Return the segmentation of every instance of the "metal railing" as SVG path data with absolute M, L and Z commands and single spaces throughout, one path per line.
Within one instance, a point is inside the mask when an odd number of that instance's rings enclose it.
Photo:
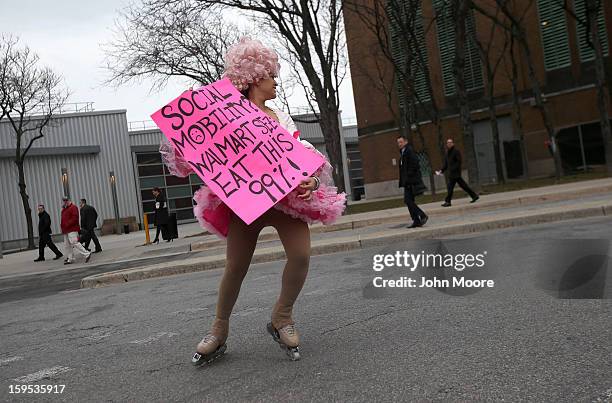
M 156 124 L 155 124 L 153 120 L 143 120 L 141 121 L 134 121 L 128 122 L 128 131 L 136 131 L 141 130 L 156 129 L 158 128 Z
M 71 103 L 66 103 L 62 105 L 59 111 L 60 114 L 71 113 L 77 113 L 94 112 L 94 102 L 73 102 Z

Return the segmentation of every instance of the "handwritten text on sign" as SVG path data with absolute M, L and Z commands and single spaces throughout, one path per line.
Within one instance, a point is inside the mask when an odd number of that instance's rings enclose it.
M 193 168 L 211 190 L 247 224 L 251 223 L 295 188 L 301 181 L 319 168 L 324 162 L 321 156 L 308 150 L 276 121 L 263 112 L 236 90 L 229 80 L 225 79 L 192 91 L 186 92 L 153 114 L 152 118 L 174 147 Z

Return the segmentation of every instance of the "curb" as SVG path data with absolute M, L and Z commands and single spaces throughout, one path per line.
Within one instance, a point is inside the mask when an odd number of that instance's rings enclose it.
M 612 184 L 596 187 L 586 187 L 581 189 L 550 194 L 538 194 L 507 199 L 490 201 L 482 200 L 474 205 L 469 204 L 457 206 L 451 209 L 440 207 L 428 209 L 427 213 L 431 216 L 437 216 L 460 215 L 469 212 L 507 207 L 535 205 L 541 203 L 554 202 L 578 199 L 583 196 L 591 196 L 612 193 Z M 317 224 L 310 227 L 311 234 L 357 229 L 373 225 L 393 223 L 398 221 L 409 222 L 410 216 L 404 207 L 400 213 L 388 213 L 379 217 L 359 218 L 359 214 L 373 214 L 371 213 L 359 213 L 351 220 L 351 215 L 344 216 L 339 219 L 349 221 L 326 225 Z M 191 251 L 201 251 L 225 245 L 225 240 L 214 239 L 191 243 Z M 278 240 L 278 235 L 274 232 L 262 232 L 259 237 L 258 241 Z
M 423 228 L 408 232 L 404 229 L 390 230 L 373 234 L 359 235 L 330 240 L 321 240 L 313 244 L 311 248 L 311 256 L 354 250 L 387 245 L 393 242 L 412 240 L 437 238 L 438 237 L 475 233 L 489 230 L 516 227 L 582 218 L 612 215 L 612 204 L 588 207 L 572 209 L 559 209 L 547 212 L 538 212 L 511 217 L 488 220 L 472 223 L 458 224 L 437 228 Z M 225 266 L 225 256 L 217 256 L 189 259 L 169 267 L 166 263 L 141 268 L 120 270 L 86 277 L 81 280 L 81 288 L 97 288 L 109 285 L 160 277 L 217 269 Z M 283 247 L 269 247 L 255 252 L 251 264 L 281 260 L 285 258 Z

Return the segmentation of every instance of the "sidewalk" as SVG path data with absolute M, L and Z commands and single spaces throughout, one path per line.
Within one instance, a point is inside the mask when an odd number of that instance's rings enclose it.
M 404 228 L 410 221 L 406 207 L 343 216 L 331 226 L 312 225 L 313 253 L 320 254 L 361 247 L 374 246 L 373 242 L 386 242 L 397 239 L 433 238 L 451 234 L 472 232 L 508 226 L 522 225 L 588 216 L 604 215 L 612 213 L 612 178 L 602 179 L 529 189 L 482 196 L 478 203 L 470 204 L 466 198 L 454 200 L 452 208 L 442 208 L 439 202 L 421 205 L 430 217 L 428 224 L 421 229 L 409 230 Z M 224 241 L 213 235 L 202 235 L 202 230 L 197 223 L 179 226 L 181 238 L 170 243 L 162 242 L 158 245 L 143 246 L 145 237 L 143 231 L 122 235 L 110 235 L 99 238 L 104 252 L 93 255 L 88 265 L 78 258 L 74 265 L 64 266 L 62 260 L 53 261 L 51 252 L 47 251 L 47 262 L 33 263 L 38 251 L 29 251 L 6 255 L 0 262 L 0 278 L 56 272 L 119 262 L 130 262 L 130 267 L 154 267 L 156 271 L 171 274 L 168 267 L 173 267 L 175 272 L 221 267 L 224 262 Z M 266 261 L 284 258 L 284 254 L 274 228 L 266 228 L 262 233 L 254 261 Z M 156 259 L 164 256 L 174 261 L 150 266 Z M 200 252 L 194 262 L 189 259 L 194 252 Z M 132 272 L 139 269 L 128 269 Z

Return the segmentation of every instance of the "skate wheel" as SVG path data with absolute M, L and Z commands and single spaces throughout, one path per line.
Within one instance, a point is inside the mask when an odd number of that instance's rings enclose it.
M 292 361 L 296 361 L 300 359 L 300 356 L 299 349 L 296 347 L 287 350 L 287 354 L 291 359 Z
M 191 361 L 193 365 L 198 366 L 211 363 L 212 362 L 223 355 L 224 355 L 228 345 L 224 344 L 215 351 L 208 356 L 205 356 L 197 352 L 193 356 Z

